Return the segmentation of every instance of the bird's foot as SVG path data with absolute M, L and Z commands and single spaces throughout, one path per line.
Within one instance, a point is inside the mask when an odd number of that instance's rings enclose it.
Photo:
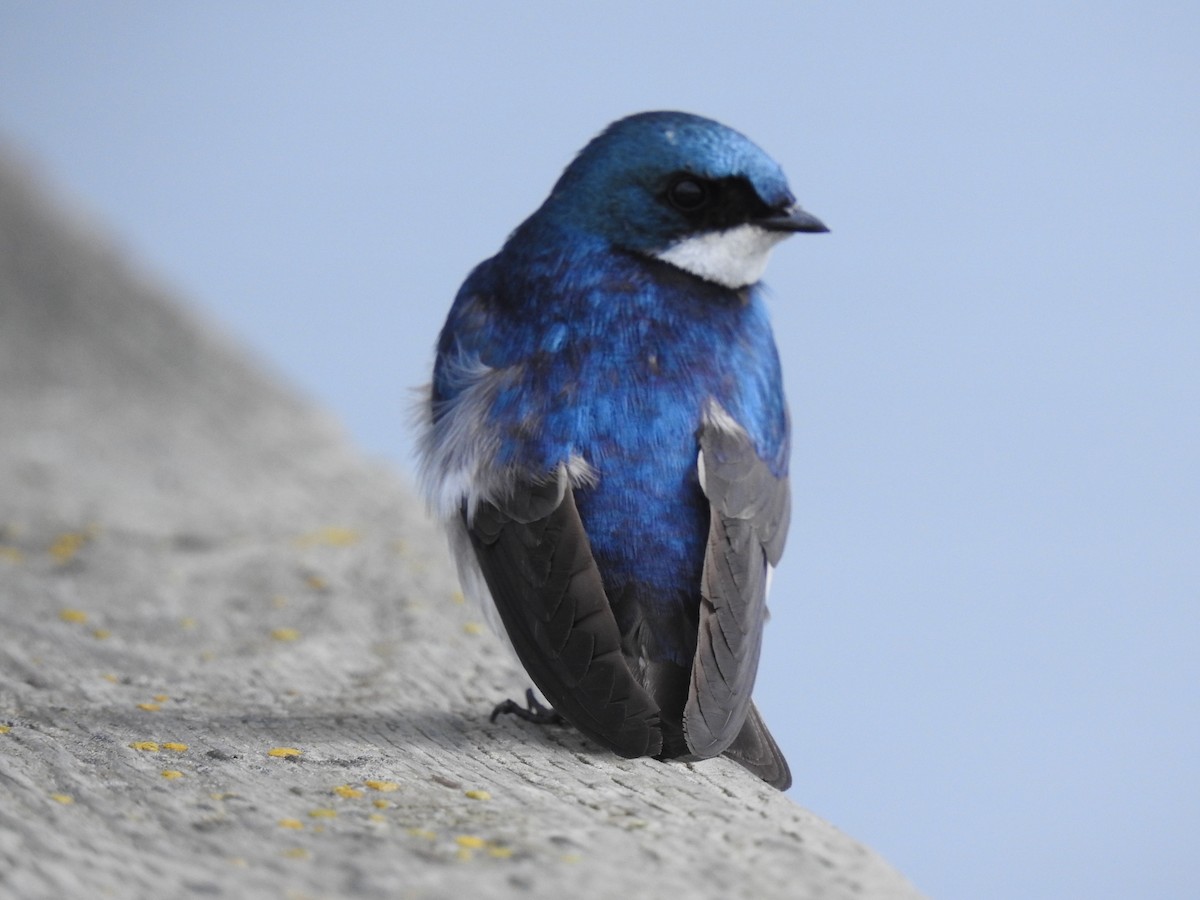
M 527 689 L 525 696 L 526 702 L 524 707 L 514 700 L 508 699 L 496 705 L 490 716 L 490 721 L 494 722 L 501 714 L 512 714 L 524 720 L 540 725 L 565 725 L 565 719 L 552 708 L 544 705 L 537 700 L 532 689 Z

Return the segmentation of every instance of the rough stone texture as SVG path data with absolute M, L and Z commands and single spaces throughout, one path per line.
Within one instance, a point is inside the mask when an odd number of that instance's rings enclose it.
M 49 204 L 20 167 L 0 160 L 0 897 L 506 897 L 510 896 L 915 897 L 915 890 L 877 856 L 725 760 L 693 765 L 619 760 L 565 729 L 486 721 L 493 701 L 521 692 L 526 680 L 458 596 L 440 536 L 396 477 L 361 460 L 326 420 L 126 265 L 97 231 Z M 302 752 L 292 760 L 269 755 L 278 746 Z

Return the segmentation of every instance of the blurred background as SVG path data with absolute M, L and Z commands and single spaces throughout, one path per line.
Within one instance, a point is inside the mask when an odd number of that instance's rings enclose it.
M 709 115 L 743 131 L 782 163 L 801 202 L 833 228 L 830 236 L 799 236 L 777 250 L 766 278 L 794 418 L 794 527 L 777 580 L 757 696 L 795 771 L 794 799 L 879 851 L 924 890 L 941 898 L 1200 897 L 1200 304 L 1200 6 L 1190 2 L 670 3 L 74 3 L 7 1 L 0 5 L 0 139 L 116 236 L 122 248 L 339 417 L 365 452 L 412 473 L 411 389 L 427 380 L 436 334 L 460 280 L 539 204 L 570 156 L 609 121 L 635 111 L 668 107 Z

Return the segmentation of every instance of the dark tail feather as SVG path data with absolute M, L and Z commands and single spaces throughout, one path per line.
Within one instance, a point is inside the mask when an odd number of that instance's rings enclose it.
M 739 734 L 723 754 L 744 767 L 780 791 L 787 790 L 792 784 L 791 774 L 787 763 L 753 703 L 751 703 L 749 713 Z

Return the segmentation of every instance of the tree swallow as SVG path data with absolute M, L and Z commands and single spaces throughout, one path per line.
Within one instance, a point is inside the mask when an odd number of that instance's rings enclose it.
M 703 759 L 725 754 L 782 791 L 792 783 L 787 763 L 752 702 L 771 572 L 781 556 L 789 520 L 789 426 L 777 353 L 758 283 L 772 247 L 794 232 L 825 232 L 825 225 L 798 206 L 780 167 L 747 137 L 710 119 L 677 112 L 649 112 L 618 120 L 589 143 L 568 166 L 543 204 L 511 234 L 498 254 L 477 266 L 460 288 L 439 338 L 420 446 L 422 481 L 431 504 L 447 522 L 464 592 L 495 612 L 529 676 L 560 715 L 591 739 L 624 757 Z

